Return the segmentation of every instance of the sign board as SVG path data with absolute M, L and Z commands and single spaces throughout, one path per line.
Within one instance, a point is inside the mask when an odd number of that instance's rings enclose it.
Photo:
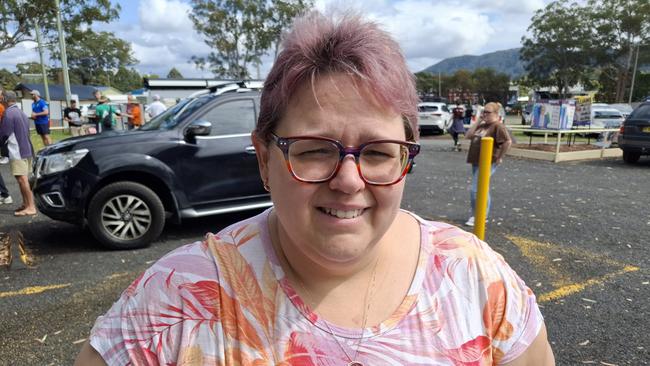
M 574 116 L 576 108 L 576 104 L 574 100 L 552 100 L 542 103 L 536 103 L 533 107 L 531 114 L 531 128 L 556 130 L 571 129 L 574 122 Z
M 591 97 L 575 97 L 575 102 L 576 106 L 575 111 L 573 125 L 576 126 L 586 126 L 590 124 L 591 118 Z

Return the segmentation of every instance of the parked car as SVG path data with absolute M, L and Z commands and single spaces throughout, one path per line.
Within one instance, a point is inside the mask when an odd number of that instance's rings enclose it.
M 619 128 L 623 122 L 624 118 L 622 114 L 619 110 L 606 106 L 592 105 L 591 112 L 591 117 L 590 128 Z
M 619 146 L 623 151 L 623 160 L 627 163 L 636 163 L 642 155 L 650 155 L 650 102 L 645 102 L 636 107 L 624 122 L 620 129 L 618 141 Z
M 419 118 L 419 128 L 421 133 L 428 132 L 443 134 L 450 126 L 452 119 L 450 111 L 445 103 L 439 102 L 422 102 L 418 104 Z
M 255 152 L 250 135 L 255 125 L 259 103 L 260 92 L 241 89 L 225 93 L 214 93 L 184 100 L 135 131 L 110 131 L 97 135 L 69 138 L 45 148 L 38 153 L 33 166 L 33 190 L 39 211 L 53 219 L 86 226 L 98 241 L 109 248 L 123 249 L 147 246 L 160 235 L 167 219 L 177 223 L 184 219 L 268 207 L 272 204 L 261 182 Z

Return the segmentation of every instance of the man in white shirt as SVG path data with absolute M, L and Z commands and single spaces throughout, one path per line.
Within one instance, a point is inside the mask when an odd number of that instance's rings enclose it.
M 153 118 L 162 113 L 167 109 L 165 105 L 160 101 L 160 96 L 158 95 L 154 95 L 153 98 L 154 102 L 149 105 L 146 109 L 146 112 L 150 118 Z

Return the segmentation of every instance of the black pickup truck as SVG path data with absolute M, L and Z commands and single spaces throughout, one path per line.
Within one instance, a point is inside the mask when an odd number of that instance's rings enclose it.
M 272 204 L 261 182 L 255 152 L 250 135 L 255 125 L 259 108 L 260 91 L 238 88 L 223 93 L 215 92 L 183 100 L 139 129 L 130 131 L 108 131 L 100 134 L 70 138 L 49 146 L 38 153 L 33 166 L 32 186 L 39 211 L 53 219 L 87 226 L 95 237 L 105 246 L 115 249 L 125 249 L 147 246 L 159 236 L 167 220 L 178 222 L 183 219 L 268 207 Z

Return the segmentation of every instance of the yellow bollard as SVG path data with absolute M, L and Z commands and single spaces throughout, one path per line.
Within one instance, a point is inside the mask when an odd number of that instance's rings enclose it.
M 490 177 L 491 173 L 492 155 L 494 139 L 491 137 L 483 137 L 481 140 L 481 144 L 479 162 L 479 169 L 477 187 L 477 192 L 475 212 L 475 219 L 474 234 L 482 240 L 485 238 L 485 226 L 488 197 Z

